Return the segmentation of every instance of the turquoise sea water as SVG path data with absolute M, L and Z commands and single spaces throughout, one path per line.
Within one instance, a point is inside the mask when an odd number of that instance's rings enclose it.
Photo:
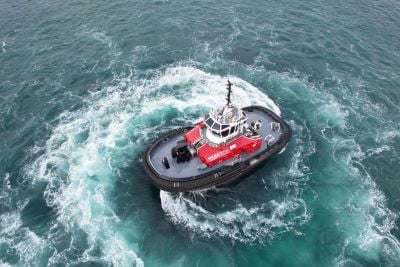
M 42 1 L 0 1 L 0 266 L 315 266 L 400 266 L 400 107 L 400 2 L 391 0 L 333 1 L 269 1 L 191 1 L 187 0 L 153 1 Z M 171 194 L 153 189 L 141 166 L 140 156 L 148 144 L 162 132 L 195 121 L 211 107 L 224 102 L 224 85 L 228 77 L 235 83 L 233 101 L 245 105 L 256 103 L 275 109 L 293 128 L 293 137 L 285 152 L 273 159 L 235 186 L 193 194 Z

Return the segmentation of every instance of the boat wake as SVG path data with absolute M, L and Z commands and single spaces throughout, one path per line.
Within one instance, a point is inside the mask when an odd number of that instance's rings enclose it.
M 246 207 L 240 202 L 232 206 L 229 210 L 223 211 L 213 211 L 203 207 L 201 203 L 190 197 L 179 194 L 172 194 L 161 190 L 160 195 L 162 207 L 171 222 L 189 231 L 197 237 L 205 237 L 209 238 L 218 237 L 224 237 L 236 241 L 251 243 L 257 242 L 261 243 L 265 242 L 265 237 L 271 239 L 284 232 L 291 231 L 302 234 L 296 230 L 298 226 L 305 223 L 309 218 L 309 214 L 305 203 L 301 199 L 277 201 L 271 200 L 265 203 L 254 204 L 250 207 Z M 219 196 L 221 202 L 227 202 L 232 196 Z M 296 212 L 297 216 L 291 216 Z M 218 194 L 223 194 L 223 192 L 218 192 Z M 199 194 L 208 194 L 206 193 L 196 193 Z
M 44 194 L 47 206 L 55 210 L 57 215 L 47 236 L 41 238 L 51 240 L 71 239 L 69 248 L 60 249 L 57 244 L 47 250 L 54 251 L 48 262 L 52 263 L 63 262 L 74 251 L 78 241 L 86 242 L 88 246 L 77 253 L 76 260 L 84 262 L 91 261 L 101 261 L 119 265 L 129 264 L 134 260 L 139 267 L 143 262 L 137 251 L 137 241 L 140 237 L 135 234 L 126 237 L 123 229 L 127 227 L 115 212 L 115 203 L 112 202 L 116 181 L 121 179 L 119 170 L 126 167 L 133 161 L 138 160 L 146 142 L 160 131 L 178 126 L 184 122 L 176 120 L 176 113 L 181 113 L 184 120 L 195 121 L 209 108 L 223 101 L 223 94 L 218 90 L 223 90 L 227 77 L 209 74 L 193 67 L 173 66 L 161 71 L 150 72 L 152 78 L 133 83 L 132 77 L 119 80 L 117 84 L 91 94 L 90 98 L 86 100 L 88 106 L 78 111 L 68 111 L 61 114 L 57 120 L 46 143 L 35 147 L 31 151 L 31 156 L 35 159 L 33 163 L 25 168 L 26 176 L 33 181 L 33 186 L 45 183 Z M 281 111 L 268 97 L 253 86 L 237 77 L 230 76 L 231 81 L 236 85 L 235 99 L 244 105 L 256 104 L 267 106 L 279 115 Z M 258 210 L 262 211 L 272 207 L 280 207 L 281 211 L 276 214 L 285 212 L 287 203 L 273 203 L 254 209 L 249 216 L 257 216 Z M 172 198 L 168 200 L 163 199 L 163 207 L 178 206 L 181 200 Z M 195 99 L 198 104 L 194 108 L 189 99 Z M 233 212 L 231 216 L 226 213 L 225 217 L 241 215 Z M 248 225 L 249 231 L 257 231 L 252 226 Z M 280 219 L 271 218 L 272 222 Z M 260 223 L 270 224 L 266 221 Z

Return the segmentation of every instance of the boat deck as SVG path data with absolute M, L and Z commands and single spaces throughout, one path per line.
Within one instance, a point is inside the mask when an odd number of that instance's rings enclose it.
M 177 164 L 176 159 L 172 159 L 171 151 L 176 145 L 179 140 L 183 140 L 183 132 L 182 132 L 170 138 L 163 139 L 148 155 L 148 159 L 147 160 L 157 174 L 167 180 L 176 181 L 191 180 L 196 179 L 196 176 L 203 175 L 216 170 L 224 166 L 231 165 L 238 161 L 237 159 L 228 160 L 209 168 L 199 168 L 202 164 L 198 157 L 192 158 L 190 161 Z M 248 118 L 247 122 L 250 123 L 257 120 L 260 120 L 262 124 L 257 133 L 262 136 L 263 140 L 262 145 L 259 149 L 252 153 L 247 154 L 242 152 L 241 162 L 249 159 L 260 153 L 262 153 L 269 149 L 269 147 L 267 140 L 269 135 L 274 137 L 274 143 L 280 139 L 282 135 L 282 128 L 273 131 L 271 128 L 271 122 L 279 122 L 278 120 L 263 110 L 258 108 L 247 107 L 242 110 L 247 114 Z M 161 161 L 165 156 L 168 160 L 170 167 L 167 170 Z

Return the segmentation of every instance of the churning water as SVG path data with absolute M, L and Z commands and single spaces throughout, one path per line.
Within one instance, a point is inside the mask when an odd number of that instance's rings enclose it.
M 395 1 L 251 1 L 149 1 L 84 2 L 80 1 L 2 1 L 0 8 L 0 266 L 344 266 L 399 266 L 400 158 L 400 32 L 400 4 Z M 269 161 L 235 186 L 195 193 L 175 194 L 154 190 L 142 169 L 140 157 L 147 145 L 161 133 L 197 120 L 212 107 L 224 103 L 225 83 L 228 78 L 235 83 L 232 101 L 242 106 L 254 104 L 267 106 L 287 120 L 293 131 L 293 137 L 285 152 Z

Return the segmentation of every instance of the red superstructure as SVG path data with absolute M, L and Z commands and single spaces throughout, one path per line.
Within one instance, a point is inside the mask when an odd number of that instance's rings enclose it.
M 212 145 L 206 144 L 202 145 L 197 151 L 199 159 L 209 167 L 227 160 L 234 158 L 240 158 L 242 152 L 250 153 L 256 150 L 261 147 L 262 142 L 262 138 L 252 139 L 244 136 L 240 136 L 240 137 L 230 142 L 225 145 L 220 145 L 216 147 L 210 146 Z
M 201 161 L 209 167 L 227 160 L 235 158 L 240 158 L 242 152 L 246 153 L 250 153 L 256 150 L 261 147 L 262 143 L 262 137 L 253 138 L 255 137 L 248 137 L 244 135 L 241 135 L 229 141 L 229 142 L 217 145 L 209 142 L 206 137 L 203 137 L 201 131 L 204 127 L 204 123 L 198 123 L 196 127 L 184 134 L 184 138 L 185 142 L 191 147 L 192 147 L 203 139 L 204 144 L 197 148 L 197 155 Z
M 194 128 L 188 132 L 184 134 L 184 139 L 186 143 L 190 146 L 192 146 L 198 142 L 202 139 L 201 130 L 201 124 L 199 124 Z

